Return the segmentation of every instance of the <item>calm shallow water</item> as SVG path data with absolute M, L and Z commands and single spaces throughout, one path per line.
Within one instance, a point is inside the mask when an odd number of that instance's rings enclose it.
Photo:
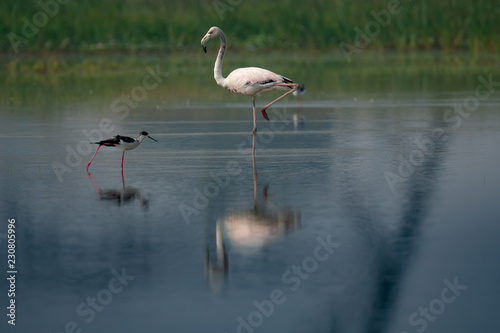
M 252 169 L 251 102 L 160 109 L 147 102 L 124 119 L 108 114 L 98 114 L 88 106 L 74 106 L 46 115 L 32 108 L 25 112 L 6 112 L 1 124 L 2 147 L 0 208 L 4 219 L 17 219 L 17 330 L 21 332 L 61 332 L 80 328 L 84 332 L 131 332 L 167 330 L 171 332 L 413 332 L 492 332 L 498 325 L 500 206 L 500 121 L 498 93 L 490 96 L 467 118 L 442 121 L 448 109 L 470 96 L 472 91 L 446 91 L 429 97 L 413 93 L 373 96 L 373 100 L 342 97 L 335 100 L 307 100 L 299 109 L 292 98 L 269 111 L 271 123 L 259 118 L 256 142 L 256 179 Z M 120 169 L 121 151 L 102 147 L 87 174 L 84 168 L 94 150 L 82 131 L 92 131 L 97 140 L 100 120 L 110 117 L 113 130 L 102 135 L 135 135 L 144 129 L 160 142 L 145 140 L 139 148 L 126 153 L 123 180 Z M 401 158 L 418 166 L 402 169 Z M 69 159 L 67 148 L 82 153 Z M 447 136 L 438 138 L 433 133 L 441 128 Z M 115 275 L 128 275 L 121 286 Z M 399 179 L 393 189 L 387 179 Z M 465 287 L 450 291 L 454 283 Z M 65 172 L 53 168 L 66 164 Z M 5 243 L 6 227 L 0 240 Z

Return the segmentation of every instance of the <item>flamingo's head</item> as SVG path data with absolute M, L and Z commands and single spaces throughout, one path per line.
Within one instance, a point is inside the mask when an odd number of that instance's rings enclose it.
M 203 38 L 202 37 L 201 44 L 203 49 L 206 54 L 206 46 L 209 40 L 220 36 L 223 33 L 221 29 L 215 26 L 213 27 L 211 27 Z

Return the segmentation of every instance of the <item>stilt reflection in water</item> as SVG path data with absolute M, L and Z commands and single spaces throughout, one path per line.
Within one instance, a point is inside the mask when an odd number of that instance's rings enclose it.
M 87 169 L 87 174 L 89 179 L 92 183 L 95 188 L 98 195 L 101 200 L 115 201 L 119 206 L 123 203 L 129 203 L 137 200 L 141 208 L 146 210 L 149 205 L 149 199 L 147 199 L 141 194 L 140 190 L 133 187 L 126 187 L 125 184 L 123 172 L 123 168 L 121 172 L 122 187 L 118 189 L 102 190 L 95 179 Z

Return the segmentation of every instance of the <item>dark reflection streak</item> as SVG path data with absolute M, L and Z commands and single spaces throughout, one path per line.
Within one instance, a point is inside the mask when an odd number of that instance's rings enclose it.
M 425 161 L 407 181 L 406 204 L 402 208 L 401 219 L 398 230 L 386 239 L 380 234 L 376 234 L 374 227 L 382 222 L 365 204 L 365 191 L 362 183 L 350 184 L 344 188 L 350 188 L 349 194 L 343 196 L 345 202 L 344 206 L 348 211 L 348 215 L 358 227 L 363 236 L 368 237 L 370 250 L 375 252 L 374 259 L 375 274 L 373 277 L 375 293 L 371 307 L 370 315 L 367 319 L 365 332 L 374 333 L 386 331 L 397 300 L 403 275 L 410 263 L 411 258 L 415 250 L 415 245 L 421 228 L 429 209 L 431 200 L 438 184 L 440 166 L 445 159 L 447 141 L 437 141 L 434 153 L 426 157 Z M 339 328 L 336 324 L 336 317 L 332 317 L 330 331 L 335 333 Z M 438 128 L 440 119 L 435 118 L 429 128 Z M 357 177 L 343 177 L 342 181 L 349 182 Z
M 415 245 L 423 223 L 431 205 L 430 202 L 436 189 L 435 187 L 438 183 L 439 171 L 439 166 L 443 163 L 447 145 L 443 142 L 439 142 L 436 146 L 436 152 L 426 160 L 417 173 L 410 178 L 407 191 L 408 202 L 403 208 L 400 226 L 397 233 L 391 236 L 395 240 L 388 249 L 388 253 L 380 257 L 380 266 L 378 280 L 377 292 L 372 314 L 367 323 L 367 333 L 384 332 L 390 321 L 391 310 L 397 301 L 401 280 L 415 250 Z
M 408 179 L 407 204 L 402 207 L 402 215 L 399 229 L 392 237 L 393 242 L 388 246 L 386 251 L 380 257 L 375 300 L 371 317 L 368 318 L 366 332 L 373 333 L 386 331 L 394 305 L 397 301 L 403 275 L 410 263 L 411 258 L 415 250 L 415 244 L 426 216 L 431 206 L 430 202 L 436 190 L 436 186 L 439 182 L 439 173 L 440 165 L 444 162 L 448 144 L 443 141 L 437 141 L 434 153 L 427 157 L 423 164 L 417 168 L 417 172 Z M 438 119 L 435 118 L 431 128 L 439 128 Z

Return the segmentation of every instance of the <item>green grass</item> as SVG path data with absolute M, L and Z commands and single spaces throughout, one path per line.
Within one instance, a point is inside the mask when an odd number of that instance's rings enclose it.
M 187 0 L 88 0 L 84 1 L 66 0 L 68 4 L 58 5 L 58 12 L 52 17 L 19 47 L 21 51 L 90 51 L 165 52 L 182 53 L 200 48 L 199 42 L 210 26 L 218 25 L 226 32 L 232 50 L 259 52 L 275 48 L 282 50 L 301 50 L 311 52 L 339 49 L 341 44 L 353 45 L 356 34 L 354 27 L 364 30 L 367 23 L 374 20 L 371 13 L 387 9 L 387 0 L 358 1 L 344 0 L 313 0 L 309 1 L 285 0 L 275 1 L 253 0 L 219 0 L 215 1 Z M 392 50 L 401 51 L 435 49 L 450 51 L 461 50 L 498 52 L 500 48 L 499 20 L 500 8 L 497 0 L 456 0 L 442 1 L 420 0 L 401 0 L 400 12 L 391 16 L 391 20 L 363 49 Z M 37 0 L 0 1 L 0 49 L 4 52 L 14 52 L 8 36 L 23 36 L 24 18 L 33 24 L 33 19 L 41 10 Z M 224 5 L 229 9 L 220 16 L 214 4 Z M 40 0 L 44 3 L 53 2 L 58 0 Z M 240 3 L 234 6 L 229 4 Z
M 148 74 L 146 65 L 170 73 L 159 86 L 148 93 L 148 100 L 140 104 L 147 107 L 159 105 L 162 110 L 177 106 L 240 102 L 252 104 L 250 98 L 231 93 L 217 85 L 213 77 L 213 65 L 216 51 L 212 54 L 204 54 L 200 49 L 197 55 L 164 55 L 160 54 L 142 55 L 135 54 L 125 55 L 76 54 L 70 55 L 54 53 L 42 58 L 35 55 L 2 57 L 7 66 L 0 67 L 0 80 L 3 84 L 0 94 L 0 109 L 4 112 L 35 112 L 40 109 L 51 110 L 82 109 L 90 109 L 103 113 L 108 112 L 112 102 L 124 94 L 130 94 L 133 88 L 142 84 L 144 76 Z M 351 100 L 354 96 L 361 101 L 373 98 L 390 100 L 399 96 L 423 96 L 443 93 L 464 91 L 474 93 L 478 75 L 493 75 L 495 82 L 500 76 L 500 55 L 488 53 L 473 54 L 469 52 L 446 53 L 438 52 L 414 52 L 410 53 L 388 52 L 383 53 L 367 51 L 359 54 L 355 65 L 348 65 L 340 53 L 318 55 L 281 53 L 277 52 L 249 56 L 245 54 L 227 56 L 222 73 L 226 74 L 238 67 L 252 65 L 268 68 L 278 73 L 285 74 L 299 83 L 306 83 L 307 93 L 304 97 L 304 101 L 331 100 Z M 259 104 L 279 96 L 277 92 L 260 98 Z M 283 103 L 294 103 L 295 99 L 291 96 Z

